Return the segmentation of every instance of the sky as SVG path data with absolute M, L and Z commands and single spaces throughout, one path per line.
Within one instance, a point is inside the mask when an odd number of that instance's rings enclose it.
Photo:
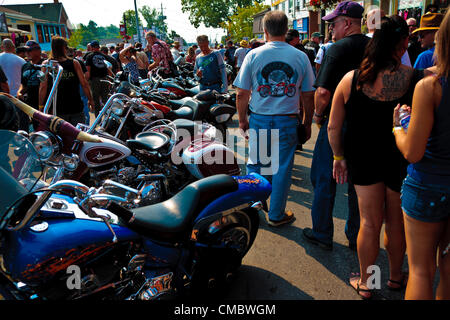
M 75 25 L 81 23 L 87 25 L 90 19 L 97 23 L 98 26 L 105 26 L 114 25 L 119 26 L 124 11 L 134 9 L 134 0 L 58 0 L 63 4 L 71 22 Z M 145 5 L 160 10 L 162 2 L 164 14 L 167 18 L 166 22 L 169 30 L 174 30 L 188 42 L 195 42 L 196 37 L 201 34 L 205 34 L 209 36 L 211 42 L 220 41 L 222 36 L 226 34 L 223 29 L 219 29 L 207 28 L 202 25 L 197 29 L 191 25 L 188 18 L 190 14 L 181 12 L 181 0 L 136 0 L 137 8 L 141 7 Z M 53 3 L 53 0 L 0 0 L 0 5 L 17 4 L 46 3 Z M 142 16 L 140 20 L 144 21 Z

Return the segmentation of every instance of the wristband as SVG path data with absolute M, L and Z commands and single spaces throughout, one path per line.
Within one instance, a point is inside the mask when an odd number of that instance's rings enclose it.
M 333 155 L 333 159 L 337 161 L 344 160 L 345 159 L 344 156 L 339 156 Z
M 394 133 L 396 131 L 401 130 L 404 128 L 401 126 L 394 126 L 392 132 Z

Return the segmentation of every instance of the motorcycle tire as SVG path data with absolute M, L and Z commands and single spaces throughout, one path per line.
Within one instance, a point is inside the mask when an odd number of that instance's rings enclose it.
M 257 210 L 253 208 L 248 208 L 239 212 L 247 217 L 248 225 L 240 224 L 233 224 L 221 230 L 219 236 L 224 242 L 231 241 L 229 244 L 229 250 L 225 249 L 225 251 L 219 250 L 212 247 L 200 248 L 196 253 L 197 260 L 192 277 L 191 288 L 196 297 L 209 298 L 217 298 L 216 295 L 224 292 L 223 288 L 230 284 L 242 263 L 242 260 L 254 243 L 259 227 L 259 215 Z

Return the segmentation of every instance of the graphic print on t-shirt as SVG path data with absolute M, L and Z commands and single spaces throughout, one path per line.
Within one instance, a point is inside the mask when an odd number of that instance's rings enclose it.
M 92 62 L 94 66 L 100 69 L 106 68 L 106 64 L 105 63 L 104 57 L 100 55 L 94 55 L 92 59 Z
M 291 97 L 295 96 L 296 90 L 296 85 L 298 78 L 298 74 L 292 67 L 287 64 L 283 62 L 271 62 L 264 67 L 258 75 L 258 83 L 259 85 L 257 90 L 262 98 L 270 96 L 275 97 L 281 97 L 286 96 Z

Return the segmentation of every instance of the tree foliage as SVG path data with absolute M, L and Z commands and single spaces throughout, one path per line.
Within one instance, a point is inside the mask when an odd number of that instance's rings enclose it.
M 69 46 L 73 47 L 86 46 L 90 42 L 94 40 L 108 39 L 113 38 L 120 38 L 120 32 L 117 26 L 112 25 L 105 27 L 99 27 L 95 22 L 91 20 L 87 25 L 80 24 L 73 32 L 68 42 Z
M 251 6 L 255 0 L 181 0 L 182 8 L 182 12 L 189 12 L 189 20 L 197 29 L 202 22 L 207 27 L 219 28 L 221 24 L 227 21 L 229 17 L 236 13 L 238 8 Z M 260 4 L 263 0 L 256 0 Z
M 136 19 L 136 15 L 134 10 L 128 10 L 123 13 L 122 21 L 121 19 L 121 24 L 126 24 L 127 32 L 128 36 L 132 36 L 137 34 Z M 142 26 L 142 22 L 138 14 L 138 22 L 140 26 Z M 125 22 L 124 20 L 125 17 Z
M 245 37 L 252 38 L 253 36 L 253 18 L 252 16 L 259 12 L 260 12 L 269 7 L 268 5 L 264 5 L 255 1 L 255 3 L 246 7 L 238 8 L 236 13 L 230 17 L 228 21 L 222 23 L 221 25 L 235 41 L 239 41 Z
M 138 10 L 139 12 L 143 17 L 147 25 L 145 26 L 149 29 L 156 27 L 159 31 L 160 32 L 165 34 L 169 31 L 167 25 L 162 17 L 160 12 L 153 8 L 150 8 L 150 7 L 146 5 L 139 9 Z

